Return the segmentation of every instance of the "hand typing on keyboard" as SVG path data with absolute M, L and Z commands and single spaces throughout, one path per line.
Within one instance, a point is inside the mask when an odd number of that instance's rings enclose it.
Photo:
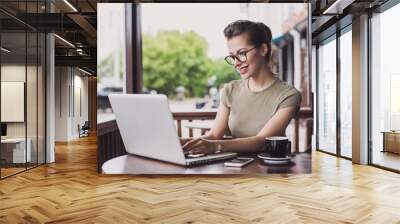
M 196 158 L 201 157 L 207 155 L 202 153 L 203 154 L 192 154 L 188 153 L 184 155 L 188 158 Z
M 192 140 L 191 140 L 184 144 L 183 146 L 183 150 L 185 154 L 193 155 L 204 154 L 202 155 L 209 154 L 213 154 L 220 150 L 218 148 L 218 143 L 214 140 L 210 140 L 202 138 L 197 138 Z

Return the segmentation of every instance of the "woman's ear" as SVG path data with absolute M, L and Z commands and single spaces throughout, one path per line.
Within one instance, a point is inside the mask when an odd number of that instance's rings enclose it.
M 262 56 L 266 56 L 269 50 L 267 44 L 264 43 L 262 44 L 260 50 L 261 48 L 261 52 Z

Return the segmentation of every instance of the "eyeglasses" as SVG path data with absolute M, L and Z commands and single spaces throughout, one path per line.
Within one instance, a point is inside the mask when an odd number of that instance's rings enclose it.
M 230 55 L 225 57 L 225 61 L 229 64 L 234 66 L 235 60 L 236 59 L 242 63 L 246 62 L 247 60 L 247 53 L 256 48 L 258 47 L 253 47 L 253 48 L 239 52 L 237 56 L 235 55 Z

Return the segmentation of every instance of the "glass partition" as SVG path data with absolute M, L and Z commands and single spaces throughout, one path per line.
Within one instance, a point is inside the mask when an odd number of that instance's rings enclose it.
M 400 64 L 398 60 L 398 53 L 400 49 L 398 42 L 400 34 L 396 28 L 400 19 L 400 4 L 381 13 L 373 15 L 371 19 L 372 49 L 371 53 L 372 67 L 371 77 L 370 118 L 371 123 L 370 127 L 372 164 L 396 170 L 400 170 L 400 102 L 399 98 L 400 94 Z
M 341 156 L 352 158 L 352 37 L 351 26 L 348 31 L 340 36 L 340 95 L 340 150 Z
M 336 66 L 336 40 L 334 36 L 332 40 L 319 46 L 318 51 L 318 92 L 318 109 L 317 107 L 318 115 L 318 134 L 317 132 L 318 149 L 327 152 L 336 154 L 336 138 L 337 134 L 336 121 L 336 93 L 337 95 L 336 86 L 337 79 Z
M 1 51 L 0 64 L 1 70 L 0 81 L 1 97 L 0 101 L 1 121 L 0 168 L 0 178 L 4 178 L 11 175 L 21 172 L 45 162 L 45 61 L 46 57 L 45 46 L 45 35 L 34 28 L 10 16 L 0 12 L 0 19 L 6 19 L 9 23 L 0 23 L 0 41 Z M 19 13 L 44 13 L 44 1 L 30 2 L 19 2 L 16 11 Z M 0 6 L 7 4 L 2 2 Z
M 0 108 L 1 112 L 2 133 L 1 146 L 1 152 L 2 168 L 1 173 L 3 178 L 4 177 L 26 170 L 26 162 L 30 162 L 31 152 L 28 147 L 27 152 L 26 135 L 27 131 L 26 120 L 26 112 L 25 107 L 27 64 L 26 66 L 27 54 L 27 50 L 26 46 L 27 36 L 25 32 L 14 32 L 12 33 L 1 33 L 1 39 L 2 53 L 1 60 L 1 104 Z

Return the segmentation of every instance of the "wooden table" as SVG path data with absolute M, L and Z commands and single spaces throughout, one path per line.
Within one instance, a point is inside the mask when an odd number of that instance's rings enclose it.
M 281 174 L 291 173 L 292 174 L 311 173 L 311 154 L 307 153 L 297 153 L 292 159 L 291 163 L 283 165 L 267 165 L 253 153 L 254 154 L 244 154 L 239 156 L 244 157 L 251 157 L 256 159 L 252 163 L 242 168 L 227 167 L 223 165 L 224 161 L 203 165 L 190 167 L 186 167 L 174 164 L 133 155 L 124 155 L 109 160 L 103 164 L 102 169 L 104 174 L 133 174 L 137 175 L 142 174 L 199 174 L 203 175 L 216 174 L 237 174 L 241 175 L 245 174 L 250 175 Z
M 5 161 L 4 163 L 15 164 L 20 164 L 28 162 L 31 162 L 31 157 L 32 153 L 31 150 L 32 142 L 31 138 L 4 138 L 6 139 L 1 139 L 1 151 L 1 159 Z M 24 146 L 27 145 L 27 147 Z

